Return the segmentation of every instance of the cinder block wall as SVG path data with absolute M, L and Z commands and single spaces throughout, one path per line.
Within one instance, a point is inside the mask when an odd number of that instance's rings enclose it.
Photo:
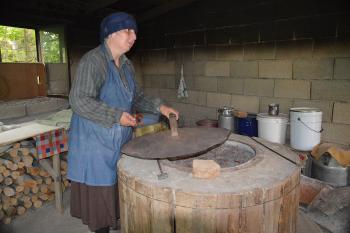
M 326 141 L 350 144 L 350 45 L 348 12 L 341 5 L 342 1 L 331 2 L 303 1 L 287 1 L 283 3 L 265 2 L 267 4 L 257 4 L 262 1 L 248 1 L 239 5 L 230 1 L 223 1 L 219 6 L 213 5 L 212 1 L 199 1 L 183 9 L 172 12 L 153 21 L 140 24 L 141 31 L 136 53 L 133 58 L 139 65 L 137 71 L 142 78 L 146 94 L 163 98 L 180 111 L 186 126 L 193 126 L 197 120 L 205 118 L 217 119 L 217 108 L 224 106 L 231 106 L 237 109 L 254 113 L 266 112 L 268 103 L 280 103 L 281 112 L 287 113 L 290 107 L 317 107 L 323 111 L 323 128 L 322 139 Z M 181 66 L 183 66 L 189 97 L 185 99 L 177 99 L 177 93 Z

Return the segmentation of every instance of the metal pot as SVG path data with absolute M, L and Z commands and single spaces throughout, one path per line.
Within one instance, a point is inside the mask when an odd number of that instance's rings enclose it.
M 336 160 L 332 157 L 329 155 L 324 155 L 318 160 L 312 158 L 312 162 L 311 177 L 330 183 L 339 186 L 345 186 L 350 185 L 350 167 L 344 167 L 338 164 Z
M 231 107 L 223 107 L 218 110 L 219 115 L 218 118 L 218 125 L 220 128 L 224 128 L 232 131 L 233 133 L 234 129 L 235 121 L 233 113 L 234 113 L 234 109 Z

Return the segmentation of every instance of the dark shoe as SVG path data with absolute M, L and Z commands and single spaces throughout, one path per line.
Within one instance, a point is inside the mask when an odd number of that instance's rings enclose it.
M 109 233 L 110 231 L 109 232 L 109 227 L 103 227 L 105 228 L 101 228 L 95 231 L 95 233 Z

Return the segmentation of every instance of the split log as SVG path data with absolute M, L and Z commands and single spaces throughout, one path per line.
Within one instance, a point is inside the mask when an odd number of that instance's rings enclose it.
M 3 175 L 0 173 L 0 183 L 2 183 L 4 179 Z M 1 192 L 0 191 L 0 193 L 1 193 Z
M 33 177 L 27 174 L 23 174 L 25 175 L 19 176 L 16 180 L 16 181 L 18 184 L 23 186 L 26 187 L 32 188 L 38 185 L 37 181 L 32 178 Z
M 21 147 L 21 143 L 14 143 L 12 147 L 12 148 L 17 149 L 19 149 Z
M 10 205 L 6 205 L 6 207 L 4 204 L 3 209 L 3 210 L 6 216 L 11 217 L 15 215 L 16 213 L 16 209 L 15 207 Z
M 30 187 L 28 187 L 24 186 L 23 194 L 24 193 L 26 195 L 28 195 L 30 192 Z
M 39 192 L 39 187 L 37 186 L 35 186 L 31 188 L 31 192 L 35 194 Z
M 3 173 L 7 168 L 6 169 L 5 165 L 2 165 L 2 161 L 0 160 L 1 165 L 0 166 L 0 173 Z
M 45 193 L 40 193 L 39 195 L 39 199 L 41 199 L 43 201 L 47 201 L 49 199 L 49 195 Z
M 4 177 L 6 177 L 10 176 L 11 173 L 10 170 L 5 168 L 5 169 L 2 173 Z
M 51 177 L 47 177 L 46 179 L 45 177 L 45 184 L 49 185 L 52 184 L 53 180 Z
M 20 173 L 17 169 L 16 171 L 12 171 L 10 174 L 10 175 L 13 179 L 17 179 L 20 175 Z
M 9 185 L 13 184 L 13 179 L 9 177 L 7 177 L 5 178 L 3 183 L 7 186 L 11 186 Z
M 5 225 L 6 225 L 10 224 L 12 219 L 10 218 L 12 217 L 4 217 L 3 220 L 2 220 Z
M 2 220 L 5 216 L 4 212 L 3 211 L 1 207 L 0 210 L 0 220 Z
M 2 158 L 0 158 L 0 162 L 4 165 L 5 165 L 7 169 L 11 169 L 12 171 L 13 163 L 13 162 L 9 160 Z
M 15 194 L 15 190 L 11 187 L 4 187 L 3 189 L 3 193 L 8 197 L 14 196 Z
M 26 212 L 26 208 L 22 206 L 18 206 L 17 209 L 17 215 L 21 216 L 22 215 Z
M 21 185 L 17 185 L 16 188 L 15 187 L 17 193 L 22 193 L 24 191 L 25 187 Z
M 28 167 L 32 167 L 33 161 L 33 157 L 29 155 L 23 155 L 22 162 L 23 160 L 24 166 Z
M 10 200 L 10 204 L 13 206 L 17 206 L 18 204 L 18 199 L 15 197 L 11 197 Z
M 48 185 L 45 184 L 41 184 L 40 187 L 40 192 L 44 194 L 46 194 L 52 191 L 49 190 L 49 189 Z

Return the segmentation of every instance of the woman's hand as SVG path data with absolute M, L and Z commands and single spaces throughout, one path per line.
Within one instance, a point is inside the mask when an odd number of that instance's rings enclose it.
M 137 122 L 135 117 L 134 117 L 130 114 L 127 112 L 123 112 L 120 119 L 120 125 L 125 126 L 131 126 L 133 127 L 137 126 Z
M 176 110 L 172 108 L 165 105 L 161 105 L 160 108 L 160 113 L 168 118 L 169 118 L 169 114 L 172 113 L 176 115 L 176 119 L 178 120 L 179 116 L 179 112 Z

